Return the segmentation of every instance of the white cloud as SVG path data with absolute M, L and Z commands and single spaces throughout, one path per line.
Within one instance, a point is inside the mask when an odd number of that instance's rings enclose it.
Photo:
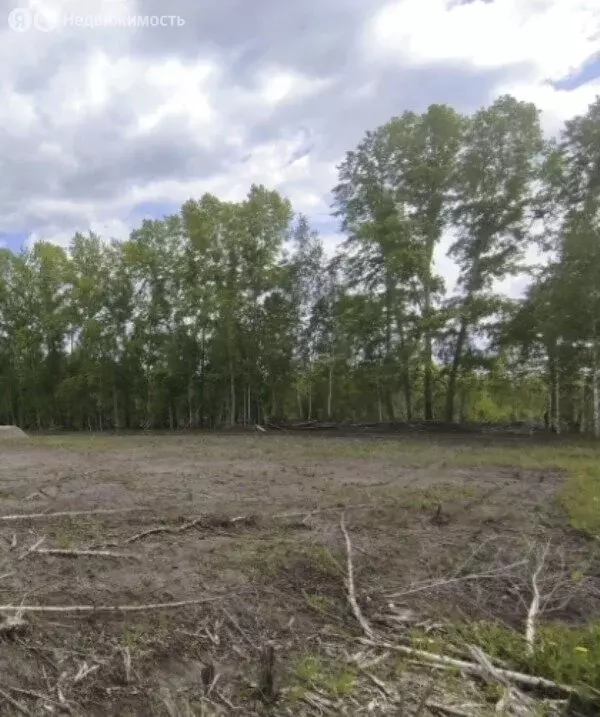
M 551 83 L 575 73 L 600 48 L 600 6 L 597 0 L 495 0 L 491 3 L 480 0 L 458 5 L 449 0 L 400 0 L 388 4 L 377 13 L 367 27 L 363 48 L 370 59 L 385 63 L 392 61 L 409 66 L 452 63 L 476 70 L 518 70 L 518 78 L 501 81 L 490 89 L 490 99 L 500 94 L 512 94 L 519 99 L 536 103 L 542 111 L 544 130 L 553 134 L 557 132 L 564 120 L 583 112 L 600 92 L 600 79 L 572 90 L 556 89 Z
M 330 84 L 328 80 L 320 78 L 313 78 L 294 72 L 280 68 L 266 66 L 259 74 L 259 97 L 266 105 L 273 108 L 284 102 L 302 98 L 320 91 Z
M 243 163 L 236 163 L 227 171 L 208 177 L 201 177 L 188 181 L 158 181 L 131 188 L 129 192 L 119 197 L 118 204 L 124 207 L 142 203 L 154 202 L 181 203 L 190 198 L 200 196 L 205 192 L 210 192 L 227 201 L 240 201 L 245 197 L 251 184 L 263 184 L 268 187 L 278 189 L 292 201 L 295 211 L 311 215 L 329 215 L 330 210 L 327 196 L 336 179 L 336 168 L 334 163 L 320 161 L 312 155 L 306 155 L 292 162 L 293 154 L 302 146 L 304 135 L 300 133 L 294 137 L 264 143 L 253 147 L 250 157 Z
M 139 117 L 137 131 L 144 133 L 150 132 L 166 119 L 176 116 L 184 116 L 197 128 L 217 125 L 218 114 L 213 104 L 211 96 L 214 84 L 219 75 L 219 66 L 213 61 L 202 60 L 186 65 L 178 60 L 172 59 L 165 63 L 152 65 L 143 71 L 142 81 L 157 91 L 156 107 Z M 200 134 L 199 139 L 207 136 Z
M 177 204 L 208 191 L 226 200 L 242 200 L 253 182 L 276 188 L 292 199 L 294 207 L 325 227 L 336 226 L 330 215 L 330 191 L 337 181 L 338 148 L 350 149 L 364 132 L 397 111 L 437 101 L 436 90 L 411 85 L 410 70 L 427 68 L 444 79 L 444 67 L 495 72 L 488 99 L 505 92 L 535 103 L 542 109 L 545 130 L 555 133 L 565 119 L 584 111 L 600 90 L 600 79 L 573 90 L 560 90 L 547 83 L 572 73 L 600 47 L 600 8 L 597 0 L 479 0 L 458 6 L 454 0 L 405 0 L 386 3 L 379 0 L 368 8 L 374 16 L 366 23 L 361 47 L 353 45 L 354 32 L 341 33 L 347 61 L 312 63 L 310 37 L 301 39 L 307 63 L 295 62 L 287 47 L 301 42 L 284 24 L 287 37 L 266 24 L 272 34 L 241 41 L 234 31 L 237 23 L 246 30 L 242 13 L 231 13 L 221 27 L 237 39 L 235 45 L 222 46 L 217 37 L 183 47 L 174 33 L 172 46 L 136 54 L 136 38 L 146 37 L 146 30 L 59 28 L 52 32 L 2 33 L 0 47 L 1 126 L 24 142 L 9 144 L 13 175 L 22 174 L 5 188 L 6 204 L 2 205 L 3 229 L 22 229 L 25 214 L 32 239 L 39 237 L 65 245 L 76 231 L 94 230 L 104 236 L 126 237 L 130 229 L 125 220 L 138 203 Z M 43 0 L 42 5 L 65 15 L 150 13 L 150 0 Z M 365 5 L 341 0 L 346 9 L 326 28 L 316 17 L 317 40 L 326 36 L 328 49 L 340 24 L 360 4 L 353 31 L 360 32 Z M 184 140 L 196 174 L 163 168 L 184 129 L 194 130 Z M 436 251 L 436 265 L 452 287 L 457 274 L 455 264 L 444 256 L 447 240 Z M 120 152 L 139 145 L 142 156 L 134 174 Z M 254 44 L 269 50 L 246 66 L 244 52 Z M 332 227 L 323 237 L 329 252 L 341 237 Z M 382 82 L 397 76 L 399 84 L 382 94 Z M 227 75 L 227 62 L 238 62 L 239 76 Z M 162 143 L 155 168 L 151 150 Z M 194 34 L 209 25 L 200 16 Z M 477 102 L 484 102 L 485 87 L 477 89 Z M 123 175 L 106 179 L 110 166 Z M 259 14 L 268 0 L 249 11 Z M 32 148 L 20 149 L 29 138 Z M 472 95 L 468 83 L 463 94 Z
M 10 132 L 11 136 L 28 134 L 38 121 L 38 116 L 36 111 L 35 102 L 30 98 L 14 92 L 11 88 L 5 88 L 3 92 L 2 101 L 0 104 L 0 123 L 4 130 Z
M 127 91 L 133 87 L 139 75 L 139 65 L 127 57 L 111 60 L 103 51 L 96 51 L 88 57 L 88 61 L 83 68 L 72 68 L 72 72 L 59 73 L 50 89 L 55 93 L 54 98 L 61 100 L 54 120 L 59 123 L 78 124 L 85 120 L 85 116 L 101 111 L 115 91 L 120 92 Z
M 121 220 L 108 217 L 104 219 L 93 219 L 77 224 L 73 229 L 66 229 L 51 225 L 30 233 L 26 242 L 27 246 L 30 247 L 38 241 L 46 241 L 67 248 L 70 244 L 73 237 L 76 232 L 86 233 L 91 232 L 98 234 L 102 239 L 107 240 L 115 239 L 123 241 L 128 238 L 133 227 Z
M 520 100 L 532 102 L 542 111 L 541 120 L 544 131 L 549 135 L 555 135 L 559 133 L 565 121 L 577 115 L 584 114 L 590 105 L 600 93 L 600 78 L 570 90 L 566 89 L 559 89 L 546 82 L 537 83 L 533 82 L 510 82 L 496 86 L 495 93 L 500 94 L 510 94 Z
M 458 62 L 480 69 L 506 68 L 521 64 L 529 66 L 523 70 L 533 79 L 559 79 L 581 66 L 585 60 L 597 51 L 600 34 L 600 14 L 597 0 L 496 0 L 492 2 L 476 1 L 458 5 L 448 0 L 401 0 L 388 4 L 375 15 L 367 30 L 367 50 L 383 59 L 397 58 L 403 62 L 416 65 L 439 62 Z

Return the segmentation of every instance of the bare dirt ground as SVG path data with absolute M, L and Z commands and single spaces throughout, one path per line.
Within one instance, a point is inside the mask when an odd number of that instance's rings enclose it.
M 491 715 L 500 698 L 496 693 L 451 694 L 446 681 L 439 690 L 431 666 L 410 670 L 401 651 L 366 643 L 385 640 L 396 645 L 407 626 L 433 638 L 447 620 L 491 620 L 523 633 L 532 598 L 531 570 L 544 545 L 543 607 L 545 615 L 579 625 L 600 613 L 600 565 L 597 543 L 571 529 L 556 496 L 565 479 L 558 471 L 489 466 L 470 454 L 473 439 L 323 437 L 240 435 L 46 437 L 0 444 L 0 614 L 6 618 L 0 629 L 0 715 L 112 715 L 122 717 L 163 715 L 434 714 L 485 715 L 487 695 Z M 359 624 L 352 597 L 372 634 Z M 348 582 L 348 546 L 351 550 L 352 581 Z

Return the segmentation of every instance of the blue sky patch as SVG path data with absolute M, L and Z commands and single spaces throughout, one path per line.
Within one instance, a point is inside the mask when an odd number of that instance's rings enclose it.
M 576 72 L 550 84 L 556 89 L 563 90 L 573 90 L 600 77 L 600 51 L 594 55 L 588 58 L 583 65 Z

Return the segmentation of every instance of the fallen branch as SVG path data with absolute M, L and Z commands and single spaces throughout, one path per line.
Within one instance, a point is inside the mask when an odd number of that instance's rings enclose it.
M 6 616 L 0 623 L 0 635 L 13 635 L 26 631 L 29 625 L 22 617 L 20 611 L 18 611 L 13 615 Z
M 81 665 L 77 673 L 73 679 L 74 683 L 77 683 L 81 681 L 90 674 L 100 669 L 100 665 L 96 664 L 88 667 L 87 662 L 84 661 Z
M 375 638 L 374 632 L 368 622 L 363 615 L 357 601 L 355 592 L 354 575 L 352 555 L 352 546 L 350 538 L 345 525 L 345 515 L 342 513 L 340 521 L 340 527 L 345 539 L 347 558 L 347 572 L 346 583 L 348 600 L 353 613 L 357 621 L 360 625 L 364 633 L 371 639 Z
M 272 516 L 275 519 L 282 519 L 316 515 L 325 513 L 336 512 L 341 509 L 339 505 L 319 509 L 280 513 Z M 364 503 L 362 504 L 358 504 L 346 506 L 343 508 L 344 512 L 351 510 L 366 508 L 372 506 L 372 503 Z
M 21 554 L 18 559 L 20 561 L 26 558 L 31 553 L 36 551 L 43 542 L 45 542 L 45 537 L 41 537 L 30 547 Z
M 25 707 L 4 690 L 0 688 L 0 696 L 14 708 L 20 713 L 28 717 L 32 717 L 32 713 Z
M 400 592 L 387 594 L 386 597 L 394 599 L 401 598 L 421 592 L 445 586 L 459 582 L 477 580 L 501 576 L 512 571 L 516 568 L 527 564 L 528 560 L 522 560 L 506 566 L 486 572 L 478 574 L 470 574 L 463 576 L 457 576 L 443 580 L 431 581 L 421 584 Z
M 28 554 L 54 555 L 68 557 L 96 557 L 141 560 L 138 555 L 130 553 L 119 553 L 106 550 L 76 549 L 58 549 L 39 548 L 29 550 Z
M 91 510 L 69 511 L 23 514 L 17 514 L 0 516 L 0 521 L 15 521 L 26 520 L 49 519 L 67 517 L 74 517 L 88 515 L 106 515 L 149 510 L 148 508 L 134 507 L 136 508 L 114 509 L 103 509 Z
M 143 531 L 131 537 L 124 541 L 126 545 L 143 539 L 151 535 L 163 533 L 175 534 L 183 532 L 196 526 L 205 520 L 205 516 L 203 517 L 197 518 L 183 525 L 177 527 L 165 526 L 160 526 Z
M 364 675 L 371 680 L 376 687 L 382 692 L 385 697 L 389 699 L 393 699 L 394 695 L 385 682 L 372 673 L 362 667 L 358 666 L 358 670 Z
M 408 647 L 403 645 L 391 644 L 384 641 L 377 641 L 370 639 L 361 638 L 361 642 L 370 646 L 386 649 L 423 660 L 446 669 L 458 669 L 470 674 L 486 678 L 489 674 L 488 670 L 479 664 L 435 654 L 426 651 Z M 557 691 L 569 694 L 577 694 L 577 689 L 571 686 L 560 684 L 546 678 L 529 675 L 502 668 L 495 668 L 495 672 L 500 676 L 517 684 L 534 689 L 542 688 L 553 691 Z
M 61 706 L 62 703 L 59 702 L 46 694 L 31 690 L 15 687 L 11 685 L 2 685 L 7 689 L 18 694 L 22 694 L 35 699 L 41 700 L 45 702 Z
M 191 529 L 203 523 L 209 516 L 205 515 L 194 519 L 180 526 L 174 526 L 162 525 L 151 528 L 136 534 L 125 540 L 122 544 L 127 545 L 136 542 L 152 535 L 161 534 L 178 534 Z M 332 506 L 332 507 L 313 510 L 309 510 L 293 512 L 285 512 L 271 516 L 272 519 L 285 519 L 297 517 L 303 517 L 307 518 L 314 515 L 330 512 L 338 511 L 340 506 Z M 242 515 L 229 519 L 229 523 L 233 524 L 249 520 L 247 516 Z M 350 510 L 368 507 L 372 504 L 358 504 L 360 505 L 348 506 L 343 510 Z
M 449 715 L 452 717 L 474 717 L 473 713 L 454 707 L 435 702 L 427 701 L 426 705 L 430 711 L 431 710 L 441 713 Z
M 140 605 L 104 606 L 82 605 L 51 606 L 43 605 L 0 605 L 0 613 L 5 612 L 19 612 L 24 613 L 28 612 L 43 613 L 122 613 L 141 612 L 166 609 L 173 609 L 186 606 L 198 605 L 215 601 L 221 599 L 222 595 L 216 595 L 208 597 L 197 599 L 173 602 L 144 604 Z
M 239 623 L 233 615 L 225 608 L 221 606 L 221 610 L 244 640 L 247 642 L 252 649 L 258 649 L 254 641 L 250 637 L 247 632 L 243 630 Z
M 539 611 L 541 598 L 539 590 L 538 579 L 544 567 L 546 558 L 549 548 L 549 544 L 547 544 L 544 549 L 539 559 L 536 567 L 531 579 L 533 595 L 528 611 L 526 623 L 526 637 L 527 649 L 529 656 L 534 653 L 535 646 L 536 624 L 536 619 Z

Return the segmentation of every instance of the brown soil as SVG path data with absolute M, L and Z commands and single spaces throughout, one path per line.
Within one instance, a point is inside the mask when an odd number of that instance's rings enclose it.
M 345 597 L 345 551 L 339 524 L 343 507 L 353 544 L 358 598 L 371 622 L 380 625 L 388 602 L 429 616 L 492 618 L 522 629 L 530 573 L 525 569 L 485 580 L 465 581 L 390 599 L 420 581 L 488 571 L 526 557 L 532 545 L 549 541 L 561 547 L 552 564 L 559 572 L 565 559 L 571 572 L 583 563 L 600 596 L 600 569 L 591 563 L 589 541 L 569 529 L 554 496 L 563 479 L 560 475 L 503 468 L 450 468 L 442 458 L 437 465 L 420 466 L 414 453 L 399 461 L 398 451 L 345 458 L 348 445 L 355 449 L 361 438 L 222 435 L 43 438 L 3 447 L 0 468 L 1 515 L 130 508 L 131 512 L 0 521 L 0 602 L 6 605 L 137 605 L 208 598 L 206 604 L 122 614 L 26 613 L 24 629 L 6 629 L 0 653 L 0 714 L 58 714 L 134 716 L 235 713 L 233 706 L 244 705 L 238 714 L 262 714 L 255 684 L 266 644 L 275 645 L 279 684 L 283 685 L 300 656 L 322 649 L 323 635 L 334 624 L 342 637 L 359 632 Z M 578 623 L 599 609 L 588 591 L 558 602 L 554 615 Z M 43 537 L 40 549 L 102 549 L 135 554 L 133 558 L 26 553 Z M 200 712 L 211 669 L 221 676 L 205 703 L 214 711 Z M 264 714 L 299 714 L 297 710 L 274 706 Z M 129 540 L 140 533 L 162 525 L 172 529 Z M 186 522 L 203 517 L 196 525 L 177 532 Z M 4 690 L 25 712 L 1 696 Z M 422 440 L 424 456 L 433 444 Z
M 9 440 L 23 438 L 27 437 L 24 431 L 17 426 L 9 425 L 0 425 L 0 440 Z

